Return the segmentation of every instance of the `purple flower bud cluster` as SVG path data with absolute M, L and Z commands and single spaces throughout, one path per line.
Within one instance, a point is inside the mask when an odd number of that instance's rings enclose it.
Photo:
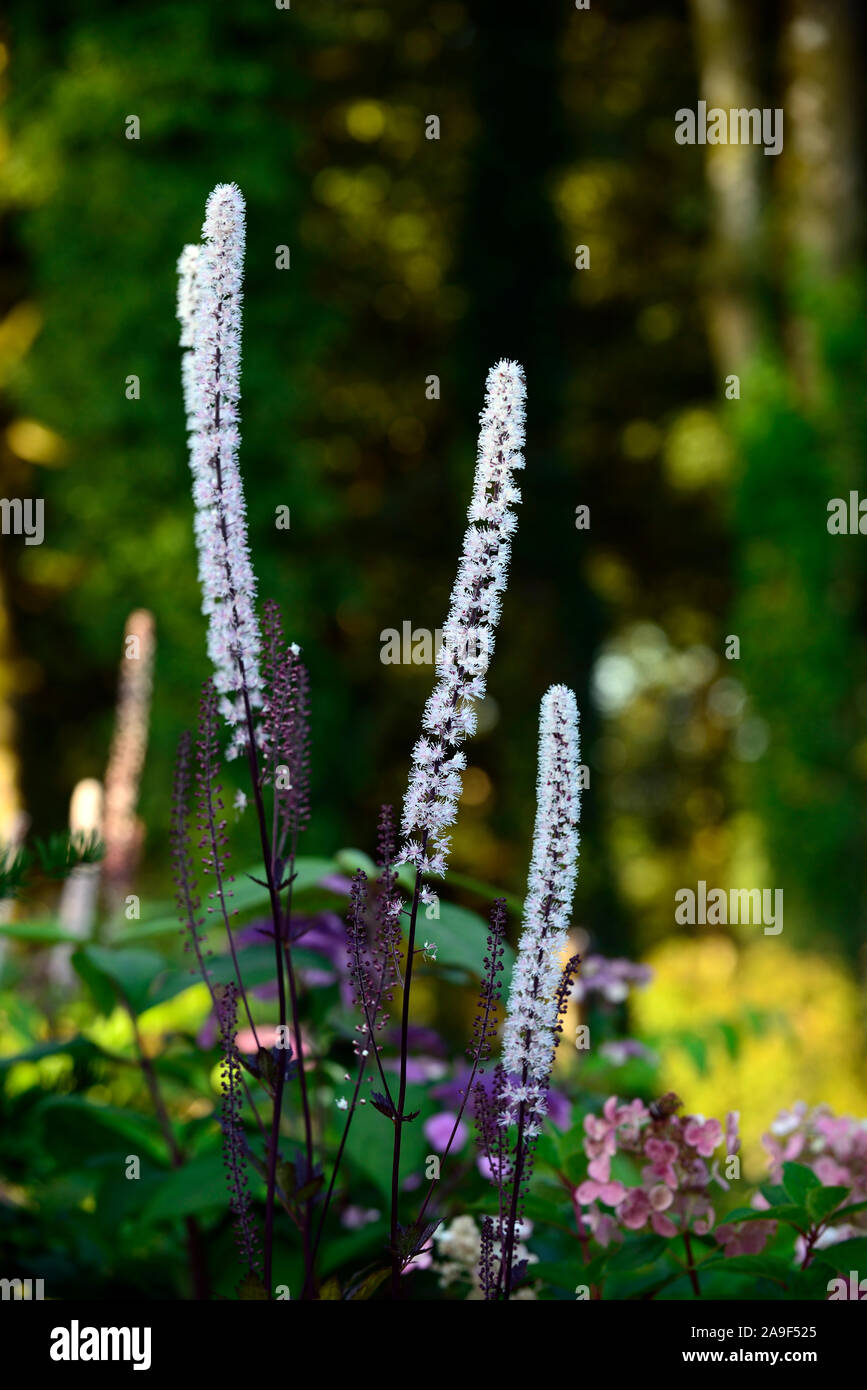
M 191 779 L 191 735 L 185 730 L 179 741 L 174 776 L 170 833 L 170 840 L 173 874 L 177 889 L 176 901 L 182 926 L 180 931 L 185 938 L 184 952 L 194 951 L 204 982 L 209 983 L 209 975 L 204 957 L 212 953 L 205 948 L 201 931 L 206 919 L 201 915 L 201 899 L 194 873 L 188 829 L 189 802 Z
M 359 868 L 352 879 L 347 920 L 347 964 L 353 1001 L 361 1010 L 363 1022 L 357 1026 L 356 1054 L 362 1049 L 379 1049 L 375 1040 L 389 1022 L 390 1016 L 385 1007 L 392 999 L 394 989 L 399 979 L 399 963 L 402 940 L 400 918 L 402 903 L 394 870 L 395 837 L 393 811 L 390 806 L 382 806 L 379 824 L 379 855 L 381 872 L 375 883 L 375 905 L 370 907 L 367 876 Z
M 469 1055 L 481 1064 L 490 1059 L 492 1044 L 498 1033 L 498 1007 L 501 996 L 499 976 L 504 970 L 503 959 L 505 943 L 506 917 L 506 900 L 498 897 L 492 905 L 486 955 L 483 960 L 483 978 L 473 1028 L 473 1039 L 468 1049 Z
M 198 847 L 202 854 L 202 868 L 205 875 L 215 879 L 215 892 L 207 894 L 211 904 L 216 900 L 220 908 L 208 905 L 208 914 L 221 910 L 228 930 L 229 922 L 228 900 L 233 896 L 226 884 L 235 881 L 225 873 L 230 856 L 228 846 L 229 840 L 222 796 L 222 786 L 217 780 L 220 774 L 220 758 L 216 732 L 217 718 L 217 698 L 213 682 L 209 680 L 204 684 L 200 705 L 197 743 L 196 814 L 200 837 Z
M 221 1071 L 222 1100 L 221 1123 L 223 1138 L 223 1158 L 230 1194 L 230 1208 L 235 1218 L 236 1239 L 241 1256 L 253 1276 L 261 1276 L 261 1267 L 257 1237 L 250 1213 L 250 1199 L 245 1157 L 246 1147 L 241 1119 L 241 1077 L 236 1048 L 238 991 L 233 981 L 223 989 L 218 1001 L 218 1018 L 222 1048 Z
M 263 681 L 264 691 L 262 725 L 263 760 L 266 778 L 272 782 L 278 817 L 277 845 L 283 848 L 288 836 L 293 837 L 308 826 L 310 811 L 309 786 L 310 742 L 309 676 L 306 667 L 300 660 L 300 650 L 296 644 L 286 644 L 279 604 L 269 599 L 263 609 Z

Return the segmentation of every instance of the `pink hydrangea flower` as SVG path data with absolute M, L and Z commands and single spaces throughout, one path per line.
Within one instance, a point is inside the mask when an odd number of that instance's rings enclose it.
M 776 1233 L 777 1225 L 775 1221 L 761 1221 L 755 1221 L 721 1225 L 715 1229 L 714 1236 L 722 1246 L 726 1257 L 741 1255 L 758 1254 L 763 1251 L 768 1240 Z
M 702 1157 L 710 1157 L 723 1138 L 721 1126 L 717 1120 L 711 1119 L 702 1123 L 697 1119 L 693 1119 L 684 1127 L 684 1138 L 686 1143 L 695 1148 Z
M 589 1160 L 587 1180 L 574 1193 L 577 1203 L 596 1212 L 596 1202 L 614 1207 L 614 1219 L 621 1231 L 641 1231 L 648 1223 L 657 1234 L 670 1238 L 688 1229 L 701 1236 L 711 1231 L 716 1217 L 709 1193 L 711 1181 L 727 1186 L 717 1171 L 717 1159 L 711 1168 L 705 1161 L 724 1140 L 721 1123 L 698 1116 L 678 1117 L 671 1107 L 647 1109 L 640 1100 L 622 1106 L 614 1096 L 607 1099 L 601 1115 L 585 1117 L 585 1151 Z M 611 1161 L 618 1152 L 642 1161 L 640 1185 L 630 1186 L 610 1178 Z M 739 1147 L 736 1112 L 727 1116 L 725 1136 L 729 1154 Z M 593 1228 L 598 1216 L 587 1223 Z

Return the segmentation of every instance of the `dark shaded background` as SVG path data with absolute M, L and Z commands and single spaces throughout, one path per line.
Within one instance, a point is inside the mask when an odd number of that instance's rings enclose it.
M 788 939 L 855 955 L 863 937 L 865 728 L 863 538 L 827 535 L 826 502 L 864 484 L 863 121 L 856 99 L 865 48 L 860 6 L 827 1 L 684 3 L 506 6 L 496 3 L 299 4 L 285 12 L 257 1 L 52 5 L 10 0 L 5 35 L 0 371 L 4 392 L 0 461 L 3 495 L 45 497 L 45 545 L 3 538 L 0 652 L 2 819 L 23 805 L 38 832 L 61 828 L 73 784 L 104 769 L 125 618 L 138 606 L 155 613 L 159 647 L 151 739 L 139 810 L 147 828 L 141 891 L 166 897 L 168 793 L 176 737 L 191 722 L 207 664 L 196 588 L 174 304 L 176 255 L 199 232 L 206 196 L 217 181 L 237 180 L 248 202 L 242 463 L 260 591 L 281 600 L 289 633 L 303 646 L 313 676 L 315 813 L 308 848 L 372 844 L 377 804 L 400 799 L 431 669 L 380 663 L 382 629 L 442 625 L 461 538 L 486 368 L 502 355 L 525 363 L 529 396 L 524 501 L 486 712 L 455 842 L 455 867 L 519 892 L 527 869 L 539 696 L 553 679 L 577 687 L 592 788 L 585 801 L 579 917 L 608 950 L 636 949 L 671 932 L 673 890 L 696 881 L 785 888 Z M 707 102 L 785 108 L 784 153 L 676 145 L 674 110 Z M 575 530 L 577 504 L 590 505 L 591 531 Z M 724 398 L 727 374 L 740 374 L 740 401 Z M 590 269 L 574 269 L 576 244 L 591 247 Z M 291 507 L 290 531 L 273 527 L 276 506 Z M 727 635 L 740 635 L 740 661 L 724 659 Z M 124 398 L 129 373 L 141 376 L 141 400 Z M 441 139 L 425 140 L 426 115 L 440 116 Z M 291 247 L 291 270 L 275 269 L 275 247 Z M 141 140 L 124 138 L 127 115 L 140 117 Z M 440 376 L 441 400 L 425 399 L 428 375 Z

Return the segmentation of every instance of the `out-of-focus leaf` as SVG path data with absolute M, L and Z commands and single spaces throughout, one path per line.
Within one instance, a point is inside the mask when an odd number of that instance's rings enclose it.
M 348 1289 L 345 1296 L 347 1300 L 356 1301 L 369 1300 L 390 1275 L 390 1269 L 386 1267 L 374 1271 L 369 1274 L 358 1284 Z
M 239 1283 L 236 1290 L 238 1299 L 242 1301 L 268 1301 L 268 1292 L 262 1280 L 256 1275 L 248 1273 Z
M 153 1002 L 149 996 L 157 980 L 167 973 L 167 965 L 161 956 L 144 948 L 133 947 L 116 949 L 88 945 L 72 957 L 77 969 L 79 960 L 86 960 L 92 968 L 113 982 L 134 1013 L 139 1014 Z
M 427 920 L 424 916 L 424 908 L 420 908 L 416 939 L 421 946 L 426 939 L 434 941 L 437 947 L 437 962 L 463 968 L 474 980 L 482 976 L 489 924 L 477 914 L 461 906 L 440 901 L 438 919 Z M 514 958 L 513 949 L 506 944 L 503 959 L 504 971 L 499 977 L 504 992 L 508 989 Z
M 609 1258 L 608 1267 L 611 1271 L 621 1272 L 650 1266 L 665 1251 L 666 1243 L 665 1238 L 655 1235 L 643 1235 L 626 1239 L 622 1246 Z
M 160 1189 L 147 1205 L 143 1214 L 149 1221 L 173 1219 L 228 1205 L 229 1198 L 222 1156 L 217 1152 L 201 1156 L 168 1173 Z
M 77 1162 L 108 1154 L 123 1155 L 127 1153 L 145 1154 L 159 1162 L 166 1161 L 165 1147 L 156 1119 L 114 1107 L 98 1105 L 76 1096 L 51 1096 L 40 1104 L 37 1111 L 45 1142 L 53 1152 L 62 1152 L 66 1161 Z
M 867 1237 L 857 1237 L 821 1248 L 821 1260 L 836 1270 L 847 1275 L 852 1271 L 867 1271 Z
M 842 1186 L 835 1187 L 819 1187 L 808 1192 L 806 1203 L 808 1213 L 814 1221 L 821 1222 L 826 1220 L 845 1200 L 849 1193 L 849 1188 Z
M 26 921 L 22 922 L 0 924 L 0 936 L 29 943 L 47 945 L 59 943 L 71 943 L 82 944 L 82 938 L 64 930 L 52 921 Z
M 784 1162 L 783 1167 L 783 1186 L 790 1201 L 799 1205 L 804 1205 L 808 1192 L 821 1187 L 821 1181 L 811 1169 L 803 1165 L 792 1162 Z

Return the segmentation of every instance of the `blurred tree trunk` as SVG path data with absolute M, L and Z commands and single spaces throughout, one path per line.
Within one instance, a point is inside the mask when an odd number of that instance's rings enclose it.
M 746 28 L 748 7 L 737 0 L 692 0 L 702 97 L 711 107 L 784 107 L 784 142 L 781 156 L 765 156 L 761 146 L 705 146 L 706 168 L 713 213 L 708 331 L 720 371 L 741 376 L 741 400 L 724 406 L 740 452 L 740 470 L 732 491 L 737 596 L 731 622 L 741 641 L 740 679 L 766 732 L 767 747 L 739 781 L 742 801 L 760 821 L 775 882 L 784 889 L 789 929 L 803 938 L 825 932 L 854 950 L 860 940 L 862 788 L 854 770 L 853 668 L 861 646 L 856 624 L 855 553 L 827 531 L 827 502 L 844 493 L 854 474 L 853 443 L 862 453 L 867 437 L 867 416 L 847 381 L 860 370 L 865 338 L 850 268 L 858 223 L 857 126 L 853 100 L 858 46 L 846 0 L 789 0 L 777 35 L 786 83 L 784 99 L 758 93 L 747 55 L 753 48 Z M 780 192 L 780 215 L 771 229 L 760 201 L 760 178 Z
M 706 274 L 708 322 L 712 350 L 720 376 L 737 372 L 756 347 L 757 327 L 754 300 L 760 261 L 761 221 L 761 167 L 764 157 L 761 147 L 749 144 L 705 145 L 706 174 L 710 193 L 712 230 Z M 754 107 L 756 94 L 751 59 L 750 5 L 741 0 L 691 0 L 701 96 L 710 108 Z

